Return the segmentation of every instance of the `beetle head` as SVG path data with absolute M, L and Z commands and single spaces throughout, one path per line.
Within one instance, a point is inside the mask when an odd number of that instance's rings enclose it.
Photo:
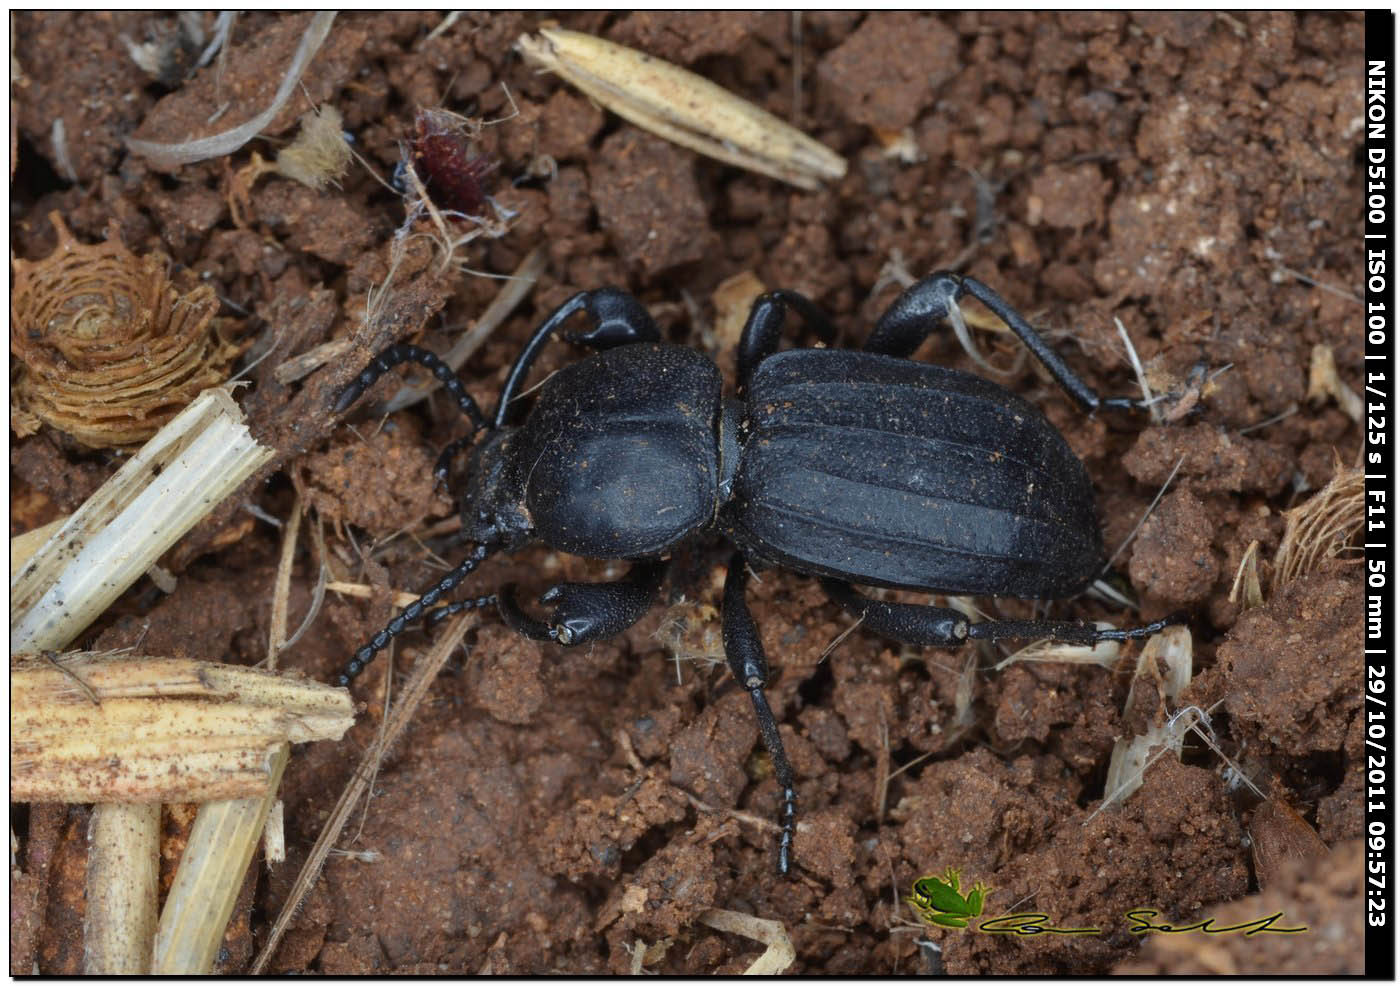
M 470 461 L 466 486 L 461 499 L 462 531 L 467 539 L 482 544 L 489 544 L 508 551 L 517 550 L 533 537 L 533 525 L 524 504 L 523 483 L 515 466 L 512 443 L 518 428 L 503 428 L 489 433 L 473 452 Z

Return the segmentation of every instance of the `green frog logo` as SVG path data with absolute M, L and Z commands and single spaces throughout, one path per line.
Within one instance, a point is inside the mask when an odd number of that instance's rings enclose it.
M 993 890 L 979 881 L 964 895 L 960 886 L 960 872 L 951 866 L 941 878 L 932 876 L 919 879 L 914 883 L 911 896 L 905 898 L 915 909 L 921 918 L 928 923 L 948 928 L 967 928 L 969 920 L 980 916 L 983 912 L 985 899 Z

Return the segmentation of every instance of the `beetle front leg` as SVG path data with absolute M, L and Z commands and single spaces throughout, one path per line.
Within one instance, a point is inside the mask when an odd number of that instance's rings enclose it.
M 504 621 L 517 632 L 532 639 L 554 641 L 568 647 L 612 637 L 632 626 L 650 609 L 666 573 L 667 564 L 663 562 L 642 562 L 634 565 L 623 579 L 610 583 L 558 583 L 540 596 L 540 603 L 555 603 L 555 609 L 548 621 L 537 620 L 523 611 L 515 599 L 515 586 L 507 585 L 498 591 L 498 607 Z
M 509 416 L 510 405 L 517 395 L 534 363 L 549 340 L 571 316 L 580 311 L 586 312 L 596 323 L 592 329 L 564 334 L 567 341 L 597 350 L 604 350 L 627 344 L 660 341 L 660 332 L 644 306 L 631 295 L 617 288 L 605 287 L 595 290 L 579 292 L 565 301 L 538 327 L 513 364 L 493 415 L 493 426 L 498 429 L 504 426 Z
M 923 278 L 901 293 L 880 318 L 865 345 L 866 351 L 907 358 L 943 318 L 961 318 L 957 303 L 965 293 L 974 297 L 999 317 L 1046 368 L 1066 393 L 1085 411 L 1092 412 L 1102 407 L 1132 409 L 1145 407 L 1144 401 L 1132 398 L 1102 398 L 1075 373 L 1035 329 L 996 292 L 978 280 L 948 271 L 940 271 Z
M 1090 645 L 1105 641 L 1121 641 L 1150 637 L 1169 626 L 1186 623 L 1185 614 L 1176 614 L 1141 627 L 1125 629 L 1101 628 L 1089 623 L 1043 620 L 993 620 L 972 624 L 956 609 L 914 604 L 890 603 L 872 599 L 858 592 L 851 584 L 822 578 L 822 585 L 829 597 L 849 612 L 862 617 L 864 626 L 883 637 L 918 646 L 956 647 L 968 639 L 1025 639 L 1050 638 L 1064 642 Z
M 770 756 L 781 792 L 779 864 L 779 874 L 786 875 L 790 872 L 792 847 L 795 835 L 796 805 L 795 777 L 785 752 L 776 722 L 764 692 L 768 676 L 768 664 L 761 640 L 745 599 L 747 569 L 743 556 L 737 553 L 730 560 L 724 591 L 722 630 L 725 653 L 731 672 L 751 697 L 763 742 Z
M 777 350 L 789 307 L 796 310 L 806 324 L 834 337 L 835 330 L 828 316 L 803 294 L 789 290 L 777 290 L 761 294 L 753 303 L 737 348 L 737 390 L 741 396 L 746 393 L 753 374 L 759 364 Z

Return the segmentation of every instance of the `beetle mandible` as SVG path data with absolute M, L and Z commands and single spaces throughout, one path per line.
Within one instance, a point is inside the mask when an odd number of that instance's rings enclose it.
M 936 272 L 906 289 L 880 317 L 863 350 L 777 349 L 789 311 L 812 327 L 833 331 L 825 314 L 802 294 L 780 289 L 756 298 L 739 342 L 737 396 L 725 396 L 718 367 L 695 350 L 664 343 L 644 306 L 612 286 L 574 294 L 540 325 L 514 362 L 489 420 L 448 365 L 425 349 L 401 343 L 384 350 L 338 395 L 334 411 L 344 412 L 393 365 L 414 361 L 432 372 L 474 424 L 471 434 L 446 446 L 434 471 L 445 482 L 453 457 L 471 449 L 461 512 L 464 538 L 476 545 L 467 558 L 359 649 L 336 682 L 345 687 L 403 628 L 428 612 L 430 624 L 464 609 L 496 605 L 504 622 L 527 637 L 573 646 L 610 637 L 630 627 L 653 605 L 674 547 L 703 532 L 718 531 L 734 545 L 723 593 L 722 633 L 728 666 L 751 699 L 781 793 L 778 869 L 789 873 L 796 823 L 795 779 L 765 694 L 768 660 L 745 599 L 748 563 L 778 566 L 820 578 L 827 595 L 879 635 L 919 646 L 956 646 L 969 639 L 1048 637 L 1087 644 L 1149 636 L 1176 618 L 1125 631 L 1049 620 L 971 622 L 950 607 L 876 601 L 857 591 L 856 584 L 939 593 L 1063 599 L 1084 589 L 1103 568 L 1103 546 L 1088 475 L 1059 432 L 1034 405 L 982 377 L 908 359 L 924 338 L 970 294 L 1005 322 L 1082 410 L 1141 408 L 1136 398 L 1102 398 L 1079 378 L 1024 318 L 986 284 L 952 272 Z M 542 621 L 517 604 L 514 587 L 431 609 L 492 554 L 538 542 L 583 557 L 632 561 L 628 575 L 613 583 L 554 585 L 539 598 L 554 610 Z M 528 415 L 517 423 L 513 405 L 530 370 L 546 343 L 578 312 L 587 313 L 594 327 L 563 338 L 597 351 L 545 380 Z

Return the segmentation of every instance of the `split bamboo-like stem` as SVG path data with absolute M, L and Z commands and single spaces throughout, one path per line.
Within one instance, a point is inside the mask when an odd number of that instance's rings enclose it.
M 164 426 L 73 515 L 26 560 L 11 580 L 10 651 L 57 650 L 67 645 L 158 560 L 161 555 L 274 454 L 252 439 L 241 411 L 225 389 L 206 390 Z M 98 804 L 94 810 L 94 830 L 105 834 L 90 852 L 87 886 L 87 926 L 102 936 L 111 936 L 117 928 L 125 929 L 120 946 L 98 941 L 85 957 L 85 970 L 92 974 L 148 971 L 156 898 L 129 889 L 145 880 L 147 862 L 158 850 L 158 828 L 132 821 L 149 815 L 111 804 Z M 12 710 L 23 709 L 12 693 Z M 17 798 L 13 775 L 11 798 Z

